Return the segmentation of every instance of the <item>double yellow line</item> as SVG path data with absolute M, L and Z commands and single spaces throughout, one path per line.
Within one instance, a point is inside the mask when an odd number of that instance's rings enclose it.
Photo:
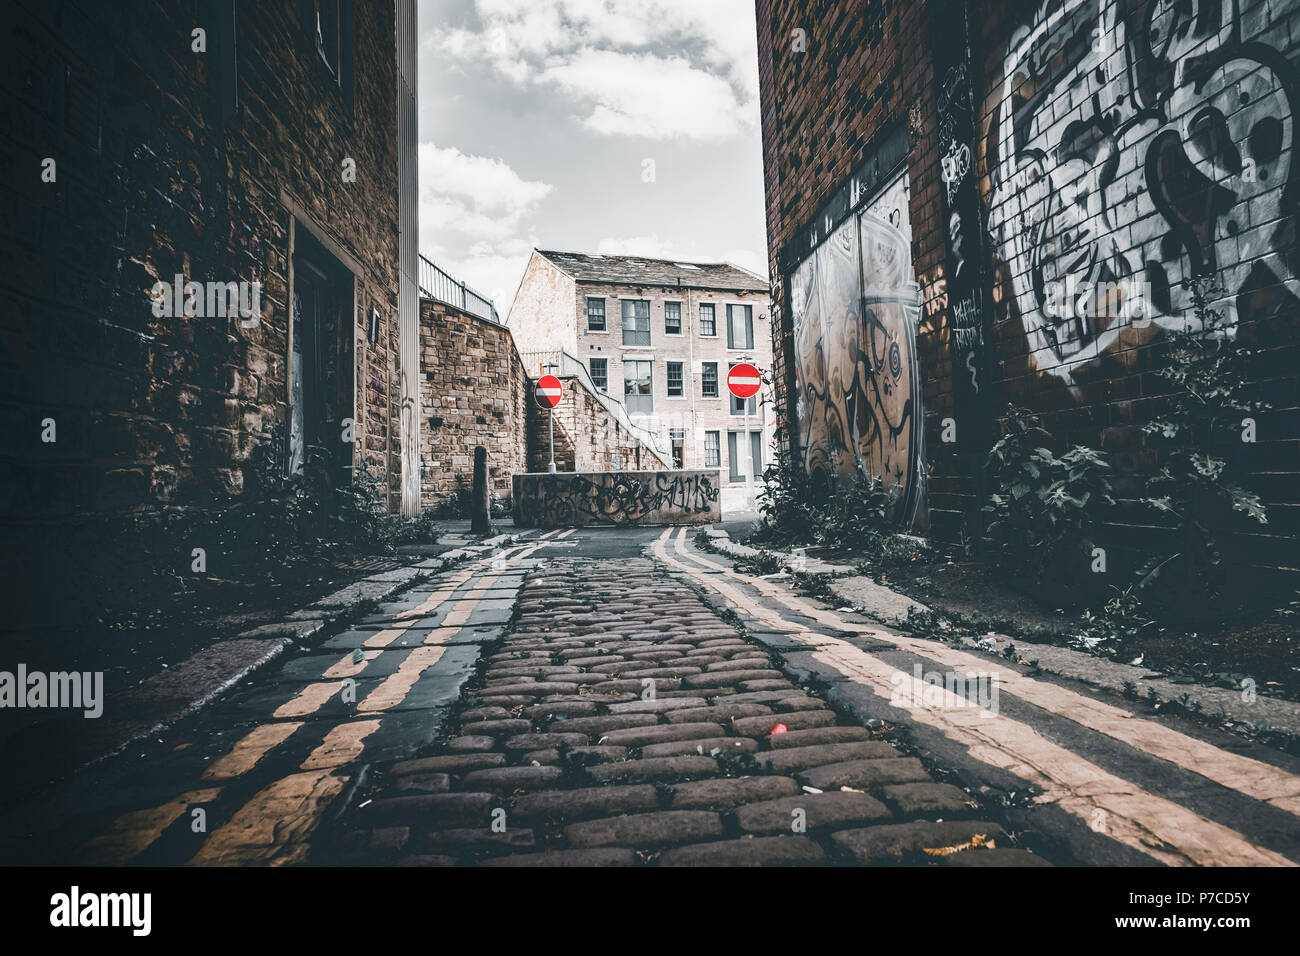
M 668 555 L 669 528 L 652 545 L 654 556 L 725 597 L 737 609 L 809 646 L 815 658 L 894 702 L 914 720 L 933 727 L 967 748 L 973 758 L 1003 769 L 1043 790 L 1035 802 L 1056 805 L 1121 842 L 1169 865 L 1296 865 L 1286 857 L 1257 845 L 1239 833 L 1112 774 L 1040 735 L 1033 727 L 1000 714 L 993 719 L 945 690 L 942 707 L 924 706 L 940 690 L 839 638 L 811 631 L 787 620 L 727 582 L 741 581 L 786 608 L 835 630 L 861 634 L 962 672 L 988 671 L 988 660 L 948 646 L 847 621 L 769 581 L 741 575 L 725 565 L 686 550 L 684 528 L 675 536 L 674 551 L 690 565 Z M 999 690 L 1199 775 L 1216 784 L 1293 814 L 1300 812 L 1300 777 L 1268 764 L 1230 752 L 1063 687 L 1029 678 L 1010 669 L 998 675 Z M 914 693 L 896 695 L 899 686 Z

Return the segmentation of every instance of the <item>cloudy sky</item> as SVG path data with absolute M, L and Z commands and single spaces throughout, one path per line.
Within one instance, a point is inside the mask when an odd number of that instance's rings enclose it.
M 423 254 L 493 299 L 504 318 L 532 248 L 632 254 L 702 261 L 729 261 L 767 275 L 754 10 L 752 0 L 419 0 L 420 246 Z

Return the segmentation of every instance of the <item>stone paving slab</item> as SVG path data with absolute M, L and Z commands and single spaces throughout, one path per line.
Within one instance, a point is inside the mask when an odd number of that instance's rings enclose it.
M 947 857 L 914 851 L 964 844 L 951 853 L 1014 851 L 987 862 L 1013 864 L 1019 851 L 963 790 L 934 780 L 920 763 L 797 684 L 760 643 L 718 618 L 684 579 L 645 559 L 609 562 L 557 557 L 528 574 L 519 595 L 511 629 L 499 643 L 488 644 L 439 740 L 415 759 L 375 767 L 315 853 L 316 862 L 424 865 L 597 866 L 793 866 L 912 862 L 947 864 Z M 942 818 L 962 815 L 959 828 Z

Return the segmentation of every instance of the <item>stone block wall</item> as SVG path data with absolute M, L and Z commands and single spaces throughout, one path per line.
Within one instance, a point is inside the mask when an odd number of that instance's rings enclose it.
M 4 146 L 0 151 L 0 259 L 0 420 L 6 435 L 0 494 L 19 555 L 30 541 L 56 569 L 104 556 L 103 530 L 125 515 L 172 509 L 221 510 L 252 491 L 254 450 L 287 417 L 291 235 L 314 231 L 347 262 L 352 290 L 338 347 L 355 365 L 339 371 L 345 417 L 355 418 L 355 442 L 338 453 L 383 478 L 394 507 L 398 490 L 397 203 L 395 12 L 393 5 L 348 2 L 346 54 L 330 68 L 316 51 L 307 0 L 252 4 L 186 3 L 22 3 L 2 28 L 7 53 L 0 77 Z M 151 290 L 179 274 L 184 282 L 261 283 L 260 318 L 250 327 L 238 316 L 155 314 Z M 367 335 L 371 310 L 379 312 L 375 341 Z M 344 178 L 345 159 L 355 164 L 355 180 Z
M 609 471 L 659 466 L 658 460 L 608 413 L 603 404 L 576 377 L 567 376 L 560 379 L 564 386 L 564 396 L 554 411 L 556 419 L 555 437 L 557 470 L 574 471 Z M 549 460 L 547 419 L 548 410 L 534 408 L 531 443 L 536 452 L 530 462 L 531 471 L 545 471 Z
M 421 300 L 420 344 L 421 456 L 423 467 L 421 504 L 430 508 L 471 488 L 474 447 L 481 444 L 487 448 L 490 490 L 498 499 L 510 499 L 511 475 L 526 469 L 532 387 L 507 327 L 432 300 Z

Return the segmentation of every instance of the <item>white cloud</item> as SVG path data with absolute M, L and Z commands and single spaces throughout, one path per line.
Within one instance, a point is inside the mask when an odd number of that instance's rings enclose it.
M 427 205 L 434 206 L 434 216 L 450 225 L 461 226 L 461 231 L 486 230 L 482 234 L 489 235 L 499 228 L 504 235 L 512 232 L 520 219 L 551 192 L 552 186 L 546 183 L 525 180 L 503 161 L 496 158 L 468 155 L 453 147 L 445 148 L 427 142 L 419 144 L 419 172 L 422 219 Z M 469 213 L 472 221 L 460 222 L 449 213 Z
M 732 249 L 720 255 L 701 254 L 692 242 L 689 247 L 659 237 L 657 233 L 641 236 L 619 237 L 605 237 L 598 242 L 596 251 L 602 254 L 640 256 L 684 262 L 712 263 L 725 262 L 739 266 L 765 278 L 768 272 L 765 254 L 746 249 Z
M 419 145 L 420 233 L 420 252 L 449 274 L 492 299 L 503 317 L 535 240 L 519 238 L 526 220 L 553 189 L 550 184 L 525 179 L 501 159 L 466 154 L 456 149 L 440 147 L 428 142 Z
M 588 128 L 601 134 L 669 138 L 678 136 L 701 140 L 723 139 L 737 133 L 748 117 L 727 80 L 694 67 L 682 58 L 595 50 L 586 50 L 561 63 L 547 67 L 539 76 L 542 83 L 550 83 L 586 106 L 581 122 Z
M 496 242 L 475 243 L 466 250 L 462 246 L 436 250 L 442 268 L 493 301 L 500 317 L 504 321 L 532 250 L 538 243 L 535 236 Z
M 571 96 L 579 122 L 600 134 L 721 139 L 758 124 L 758 77 L 753 5 L 747 0 L 562 0 L 522 3 L 511 0 L 476 0 L 479 30 L 452 29 L 429 41 L 461 63 L 486 62 L 513 83 L 552 88 Z
M 642 256 L 650 258 L 690 260 L 694 256 L 678 244 L 670 240 L 661 240 L 656 232 L 645 236 L 607 237 L 600 240 L 597 245 L 596 252 L 601 254 Z

